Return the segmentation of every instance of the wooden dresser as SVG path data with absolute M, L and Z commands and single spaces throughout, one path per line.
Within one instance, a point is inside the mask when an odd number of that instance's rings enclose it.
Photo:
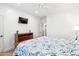
M 33 39 L 33 33 L 20 33 L 19 35 L 18 31 L 15 36 L 15 48 L 20 42 L 24 42 L 22 41 Z

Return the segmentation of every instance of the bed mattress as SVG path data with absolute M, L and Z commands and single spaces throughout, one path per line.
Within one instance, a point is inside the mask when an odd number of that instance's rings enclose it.
M 78 44 L 79 41 L 77 40 L 73 40 L 75 39 L 68 41 L 70 40 L 62 39 L 55 39 L 57 38 L 51 39 L 45 36 L 44 36 L 42 37 L 41 37 L 30 40 L 22 42 L 17 46 L 13 54 L 13 55 L 22 56 L 79 56 L 79 42 Z

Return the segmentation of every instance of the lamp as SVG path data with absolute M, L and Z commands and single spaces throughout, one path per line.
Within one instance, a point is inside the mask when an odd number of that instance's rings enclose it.
M 74 26 L 74 28 L 76 36 L 75 40 L 79 39 L 78 38 L 78 36 L 79 26 Z

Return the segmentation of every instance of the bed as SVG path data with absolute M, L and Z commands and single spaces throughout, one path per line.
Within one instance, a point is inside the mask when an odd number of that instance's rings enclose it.
M 78 44 L 79 40 L 73 40 L 75 39 L 70 40 L 60 39 L 53 38 L 55 39 L 51 39 L 45 36 L 44 36 L 42 37 L 41 37 L 29 40 L 21 42 L 22 43 L 19 43 L 15 50 L 13 54 L 15 56 L 79 56 L 79 42 Z

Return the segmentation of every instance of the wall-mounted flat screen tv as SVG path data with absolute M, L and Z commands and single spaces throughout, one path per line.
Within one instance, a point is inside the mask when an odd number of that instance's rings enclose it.
M 24 24 L 28 24 L 28 18 L 20 17 L 19 18 L 18 23 Z

